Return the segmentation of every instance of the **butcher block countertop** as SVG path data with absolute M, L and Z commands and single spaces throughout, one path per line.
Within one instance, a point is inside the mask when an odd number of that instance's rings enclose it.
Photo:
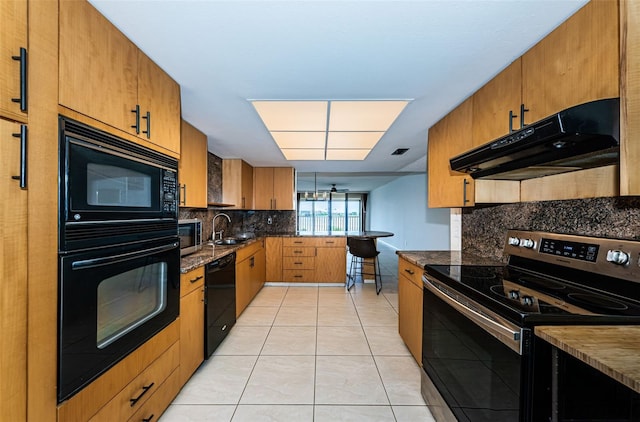
M 571 355 L 634 390 L 640 393 L 640 326 L 537 326 L 535 330 L 535 334 L 559 349 Z
M 402 258 L 418 266 L 423 268 L 427 265 L 473 265 L 500 266 L 505 264 L 497 260 L 479 256 L 459 251 L 404 251 L 400 250 L 395 253 Z

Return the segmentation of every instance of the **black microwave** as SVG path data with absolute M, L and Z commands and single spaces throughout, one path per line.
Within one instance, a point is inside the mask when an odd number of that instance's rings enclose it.
M 60 117 L 59 201 L 60 205 L 60 250 L 66 251 L 97 247 L 120 242 L 124 243 L 164 237 L 175 237 L 177 233 L 178 210 L 177 177 L 178 160 L 66 118 Z

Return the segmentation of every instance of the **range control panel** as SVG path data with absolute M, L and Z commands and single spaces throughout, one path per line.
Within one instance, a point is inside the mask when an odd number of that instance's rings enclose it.
M 545 238 L 542 238 L 540 244 L 539 252 L 559 256 L 582 260 L 590 262 L 596 262 L 599 249 L 599 245 L 586 243 L 575 242 Z
M 591 237 L 543 232 L 508 230 L 504 253 L 508 256 L 517 256 L 596 273 L 640 282 L 640 241 Z

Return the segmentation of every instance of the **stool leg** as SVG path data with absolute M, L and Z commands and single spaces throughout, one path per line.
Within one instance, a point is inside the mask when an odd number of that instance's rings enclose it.
M 375 260 L 375 265 L 374 269 L 375 275 L 374 275 L 376 286 L 376 291 L 379 296 L 382 286 L 381 277 L 381 273 L 378 258 L 376 255 Z

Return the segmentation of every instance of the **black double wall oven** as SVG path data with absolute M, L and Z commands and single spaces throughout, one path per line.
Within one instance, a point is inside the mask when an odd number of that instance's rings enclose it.
M 177 160 L 68 119 L 60 117 L 59 196 L 59 295 L 58 318 L 58 403 L 66 400 L 176 319 L 179 313 L 179 280 L 180 252 L 178 236 Z

